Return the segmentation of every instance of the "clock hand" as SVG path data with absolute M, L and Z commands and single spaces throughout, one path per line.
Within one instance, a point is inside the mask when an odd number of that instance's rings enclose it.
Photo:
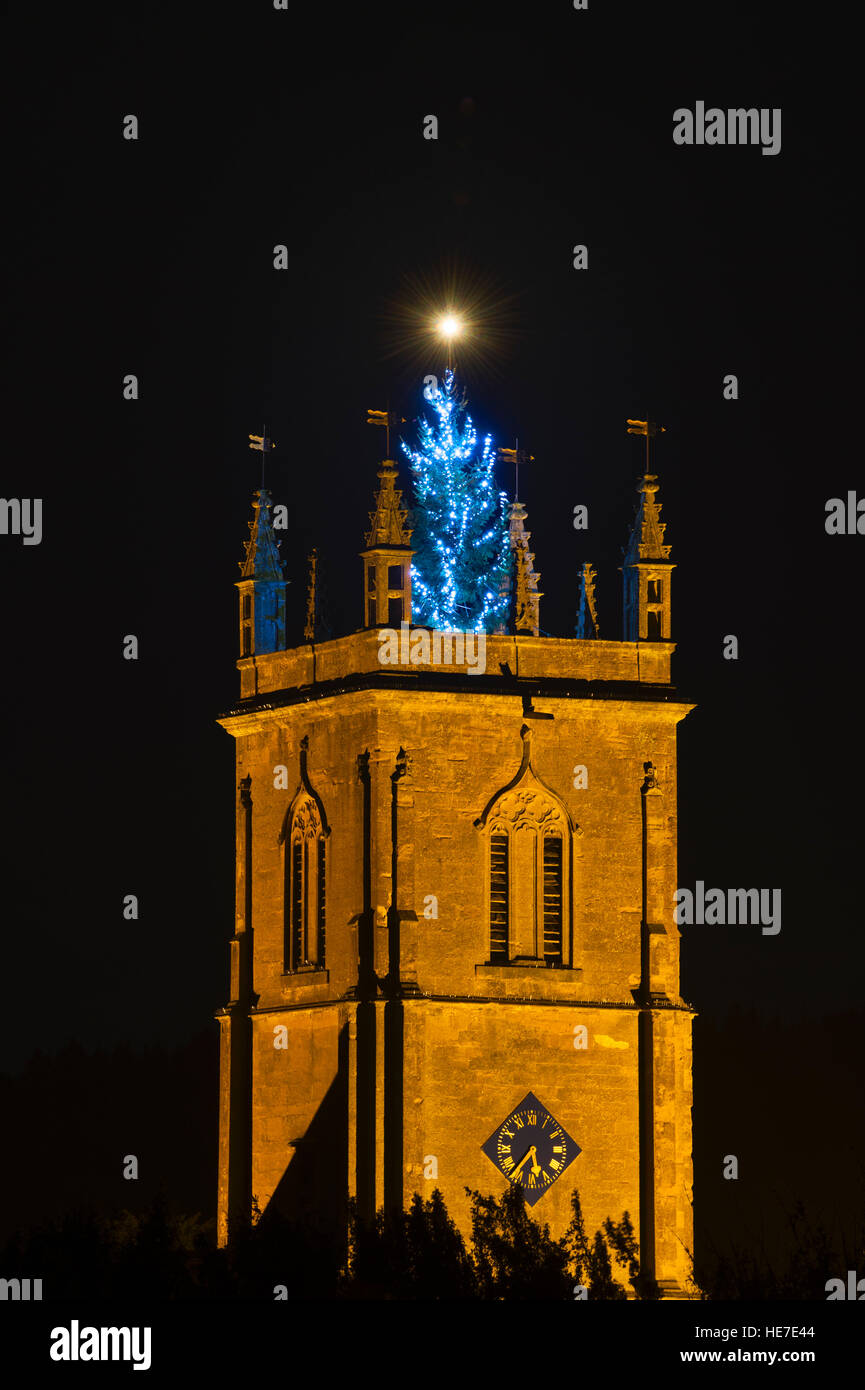
M 540 1166 L 537 1162 L 536 1150 L 536 1146 L 532 1145 L 519 1163 L 510 1175 L 511 1179 L 516 1177 L 527 1162 L 531 1159 L 535 1176 L 540 1170 Z
M 532 1156 L 533 1149 L 531 1147 L 514 1169 L 510 1175 L 512 1179 L 516 1177 Z

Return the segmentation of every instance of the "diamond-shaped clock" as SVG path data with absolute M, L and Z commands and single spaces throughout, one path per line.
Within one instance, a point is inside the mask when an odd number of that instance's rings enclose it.
M 565 1171 L 581 1149 L 546 1108 L 529 1092 L 521 1103 L 504 1121 L 481 1147 L 489 1159 L 508 1180 L 522 1186 L 526 1202 L 533 1206 Z

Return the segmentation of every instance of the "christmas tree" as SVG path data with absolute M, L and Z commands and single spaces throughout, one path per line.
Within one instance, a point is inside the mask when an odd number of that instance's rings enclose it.
M 507 496 L 495 489 L 494 471 L 495 449 L 488 434 L 479 453 L 475 428 L 467 412 L 465 394 L 457 398 L 453 370 L 446 369 L 443 384 L 426 387 L 424 394 L 434 414 L 433 425 L 424 417 L 419 422 L 417 449 L 412 449 L 403 441 L 401 446 L 411 464 L 414 486 L 413 525 L 412 606 L 418 622 L 432 627 L 460 631 L 492 631 L 506 622 L 508 599 L 502 585 L 510 566 L 510 545 L 506 518 Z

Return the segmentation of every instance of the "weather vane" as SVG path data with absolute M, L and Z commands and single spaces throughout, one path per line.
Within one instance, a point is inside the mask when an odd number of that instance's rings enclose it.
M 649 440 L 655 438 L 658 433 L 666 432 L 665 428 L 650 420 L 643 421 L 627 419 L 628 434 L 641 435 L 646 436 L 646 474 L 650 474 Z
M 498 456 L 507 463 L 512 463 L 515 468 L 515 491 L 514 502 L 518 501 L 519 486 L 518 485 L 520 464 L 526 465 L 534 460 L 534 456 L 519 448 L 519 442 L 517 437 L 514 449 L 502 447 L 498 448 Z
M 264 489 L 265 483 L 265 461 L 267 453 L 272 452 L 276 446 L 266 435 L 266 425 L 264 425 L 262 437 L 249 434 L 249 448 L 262 452 L 262 471 L 261 488 Z
M 391 428 L 396 429 L 399 424 L 406 423 L 405 417 L 399 416 L 396 412 L 371 410 L 367 409 L 367 424 L 382 426 L 386 428 L 386 457 L 390 459 L 390 434 Z

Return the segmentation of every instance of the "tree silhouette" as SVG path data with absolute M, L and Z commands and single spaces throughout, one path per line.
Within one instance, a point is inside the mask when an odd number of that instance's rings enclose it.
M 547 1223 L 542 1226 L 529 1215 L 521 1186 L 513 1182 L 499 1199 L 466 1189 L 471 1201 L 472 1241 L 478 1298 L 559 1299 L 570 1296 L 572 1280 L 568 1276 L 569 1254 L 565 1240 L 556 1241 L 551 1238 Z
M 499 1197 L 466 1189 L 470 1199 L 471 1235 L 467 1242 L 454 1222 L 438 1189 L 426 1200 L 416 1193 L 407 1211 L 378 1212 L 372 1222 L 362 1222 L 353 1203 L 346 1206 L 346 1237 L 341 1243 L 311 1219 L 296 1223 L 266 1209 L 257 1223 L 238 1230 L 227 1248 L 216 1249 L 214 1219 L 176 1209 L 162 1194 L 142 1212 L 122 1208 L 108 1215 L 85 1208 L 43 1228 L 12 1234 L 0 1252 L 6 1277 L 43 1279 L 44 1298 L 212 1300 L 337 1299 L 433 1300 L 572 1300 L 576 1284 L 585 1287 L 591 1301 L 627 1299 L 628 1287 L 614 1272 L 622 1269 L 636 1299 L 658 1299 L 657 1284 L 640 1276 L 638 1243 L 627 1211 L 616 1222 L 608 1217 L 590 1239 L 587 1235 L 577 1189 L 571 1195 L 571 1222 L 560 1240 L 528 1212 L 521 1188 L 512 1183 Z M 865 1267 L 865 1242 L 861 1223 L 852 1238 L 833 1239 L 823 1227 L 810 1223 L 801 1205 L 788 1213 L 795 1246 L 787 1264 L 773 1266 L 763 1250 L 734 1251 L 706 1259 L 691 1292 L 705 1299 L 824 1299 L 826 1279 Z

